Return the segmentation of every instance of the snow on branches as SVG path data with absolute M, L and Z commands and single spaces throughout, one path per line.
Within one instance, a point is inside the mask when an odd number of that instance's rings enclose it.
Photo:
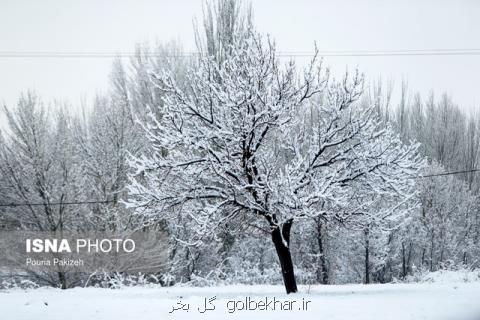
M 366 108 L 357 103 L 363 92 L 363 78 L 357 73 L 338 82 L 330 79 L 316 53 L 307 67 L 300 70 L 292 61 L 282 65 L 276 55 L 274 44 L 253 33 L 234 43 L 231 53 L 222 63 L 209 56 L 201 56 L 195 66 L 188 72 L 185 86 L 178 86 L 170 74 L 152 74 L 152 80 L 165 94 L 164 102 L 144 126 L 152 147 L 150 153 L 132 160 L 131 164 L 134 169 L 129 187 L 131 198 L 129 205 L 146 215 L 167 217 L 182 215 L 195 223 L 196 241 L 215 231 L 218 226 L 254 223 L 258 218 L 268 223 L 271 230 L 300 218 L 319 216 L 344 221 L 353 216 L 364 216 L 370 206 L 388 202 L 392 206 L 378 211 L 383 217 L 414 195 L 415 178 L 424 163 L 417 153 L 417 144 L 404 145 L 388 124 L 380 123 L 373 108 Z

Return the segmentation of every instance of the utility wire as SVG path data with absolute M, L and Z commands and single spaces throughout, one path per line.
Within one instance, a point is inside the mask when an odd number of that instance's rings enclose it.
M 187 57 L 196 56 L 201 53 L 193 51 L 171 52 L 157 52 L 153 51 L 149 52 L 137 52 L 79 51 L 0 51 L 0 58 L 113 58 L 117 57 L 122 58 L 134 57 L 138 55 L 145 57 Z M 409 50 L 361 50 L 339 51 L 319 51 L 317 55 L 328 57 L 357 57 L 380 56 L 459 56 L 480 55 L 480 49 L 411 49 Z M 310 57 L 314 56 L 314 52 L 298 51 L 277 51 L 277 57 Z
M 118 202 L 114 200 L 105 200 L 101 201 L 94 201 L 62 202 L 40 203 L 20 203 L 0 204 L 0 207 L 10 207 L 31 206 L 44 206 L 49 205 L 47 206 L 66 205 L 74 205 L 97 204 L 104 204 Z M 433 174 L 419 176 L 410 178 L 413 179 L 419 179 L 435 177 L 452 175 L 468 173 L 479 172 L 480 169 L 470 169 L 472 170 L 467 170 L 448 172 Z
M 469 170 L 465 170 L 459 171 L 447 172 L 435 174 L 425 175 L 413 178 L 416 179 L 427 178 L 432 177 L 445 176 L 459 174 L 476 172 L 480 171 L 480 169 L 473 169 Z
M 4 204 L 0 204 L 0 207 L 11 207 L 30 206 L 47 206 L 68 205 L 74 205 L 95 204 L 103 204 L 117 202 L 114 200 L 104 200 L 102 201 L 82 201 L 62 202 L 38 203 L 16 203 Z

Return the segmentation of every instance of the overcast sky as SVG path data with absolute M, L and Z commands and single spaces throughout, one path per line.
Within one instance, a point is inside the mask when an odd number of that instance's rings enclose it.
M 480 49 L 480 1 L 386 1 L 366 0 L 362 1 L 274 0 L 253 0 L 255 23 L 260 31 L 272 35 L 276 40 L 280 51 L 312 51 L 315 41 L 320 51 L 366 50 Z M 178 1 L 154 0 L 80 0 L 76 1 L 56 0 L 0 0 L 0 51 L 121 52 L 131 52 L 137 42 L 167 41 L 173 39 L 180 40 L 186 50 L 193 50 L 192 17 L 201 17 L 202 5 L 201 0 L 184 0 Z M 344 71 L 346 66 L 358 67 L 371 79 L 379 77 L 392 80 L 399 84 L 402 78 L 408 79 L 410 89 L 426 95 L 432 88 L 438 95 L 445 91 L 452 95 L 455 102 L 467 109 L 480 105 L 480 55 L 464 56 L 403 56 L 373 57 L 326 57 L 325 61 L 335 72 Z M 0 57 L 0 101 L 12 106 L 23 89 L 34 89 L 47 101 L 54 98 L 69 101 L 78 106 L 81 97 L 91 99 L 97 90 L 105 90 L 108 85 L 108 77 L 112 61 L 108 58 L 22 58 Z

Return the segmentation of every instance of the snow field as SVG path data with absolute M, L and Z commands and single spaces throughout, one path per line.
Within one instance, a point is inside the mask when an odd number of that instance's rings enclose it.
M 50 320 L 63 319 L 80 320 L 93 319 L 110 320 L 199 319 L 292 319 L 292 316 L 305 320 L 309 319 L 402 320 L 415 319 L 450 320 L 480 320 L 480 282 L 470 283 L 428 284 L 344 285 L 334 286 L 301 286 L 299 294 L 285 295 L 282 286 L 231 286 L 202 288 L 182 287 L 163 288 L 159 287 L 132 287 L 115 290 L 95 288 L 78 288 L 67 290 L 44 288 L 32 290 L 13 290 L 0 292 L 0 319 L 11 320 Z M 235 310 L 245 305 L 246 299 L 257 303 L 257 309 L 263 301 L 277 301 L 274 307 L 272 303 L 264 310 Z M 305 301 L 312 301 L 307 304 L 307 310 L 301 310 Z M 281 309 L 285 306 L 293 306 L 292 310 Z M 172 312 L 173 308 L 180 309 Z M 184 310 L 179 308 L 184 305 Z

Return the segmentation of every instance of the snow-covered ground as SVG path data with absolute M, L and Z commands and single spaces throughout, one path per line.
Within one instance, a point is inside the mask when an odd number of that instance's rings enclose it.
M 367 285 L 319 286 L 300 286 L 300 293 L 293 295 L 284 295 L 282 286 L 232 286 L 201 288 L 179 287 L 170 288 L 148 287 L 133 287 L 115 290 L 92 288 L 79 288 L 68 290 L 50 289 L 46 288 L 30 290 L 15 289 L 0 292 L 0 319 L 11 320 L 29 319 L 42 320 L 66 319 L 77 320 L 96 319 L 115 320 L 192 319 L 290 319 L 294 316 L 300 319 L 344 319 L 348 320 L 377 319 L 385 320 L 430 319 L 480 320 L 480 282 L 466 283 L 446 283 Z M 242 307 L 248 298 L 257 303 L 271 301 L 267 311 L 236 311 L 232 313 L 234 307 Z M 292 306 L 293 311 L 279 310 L 281 303 Z M 300 310 L 308 299 L 307 310 Z M 293 304 L 287 301 L 298 301 Z M 173 312 L 173 308 L 180 309 Z M 273 301 L 274 296 L 277 302 Z

